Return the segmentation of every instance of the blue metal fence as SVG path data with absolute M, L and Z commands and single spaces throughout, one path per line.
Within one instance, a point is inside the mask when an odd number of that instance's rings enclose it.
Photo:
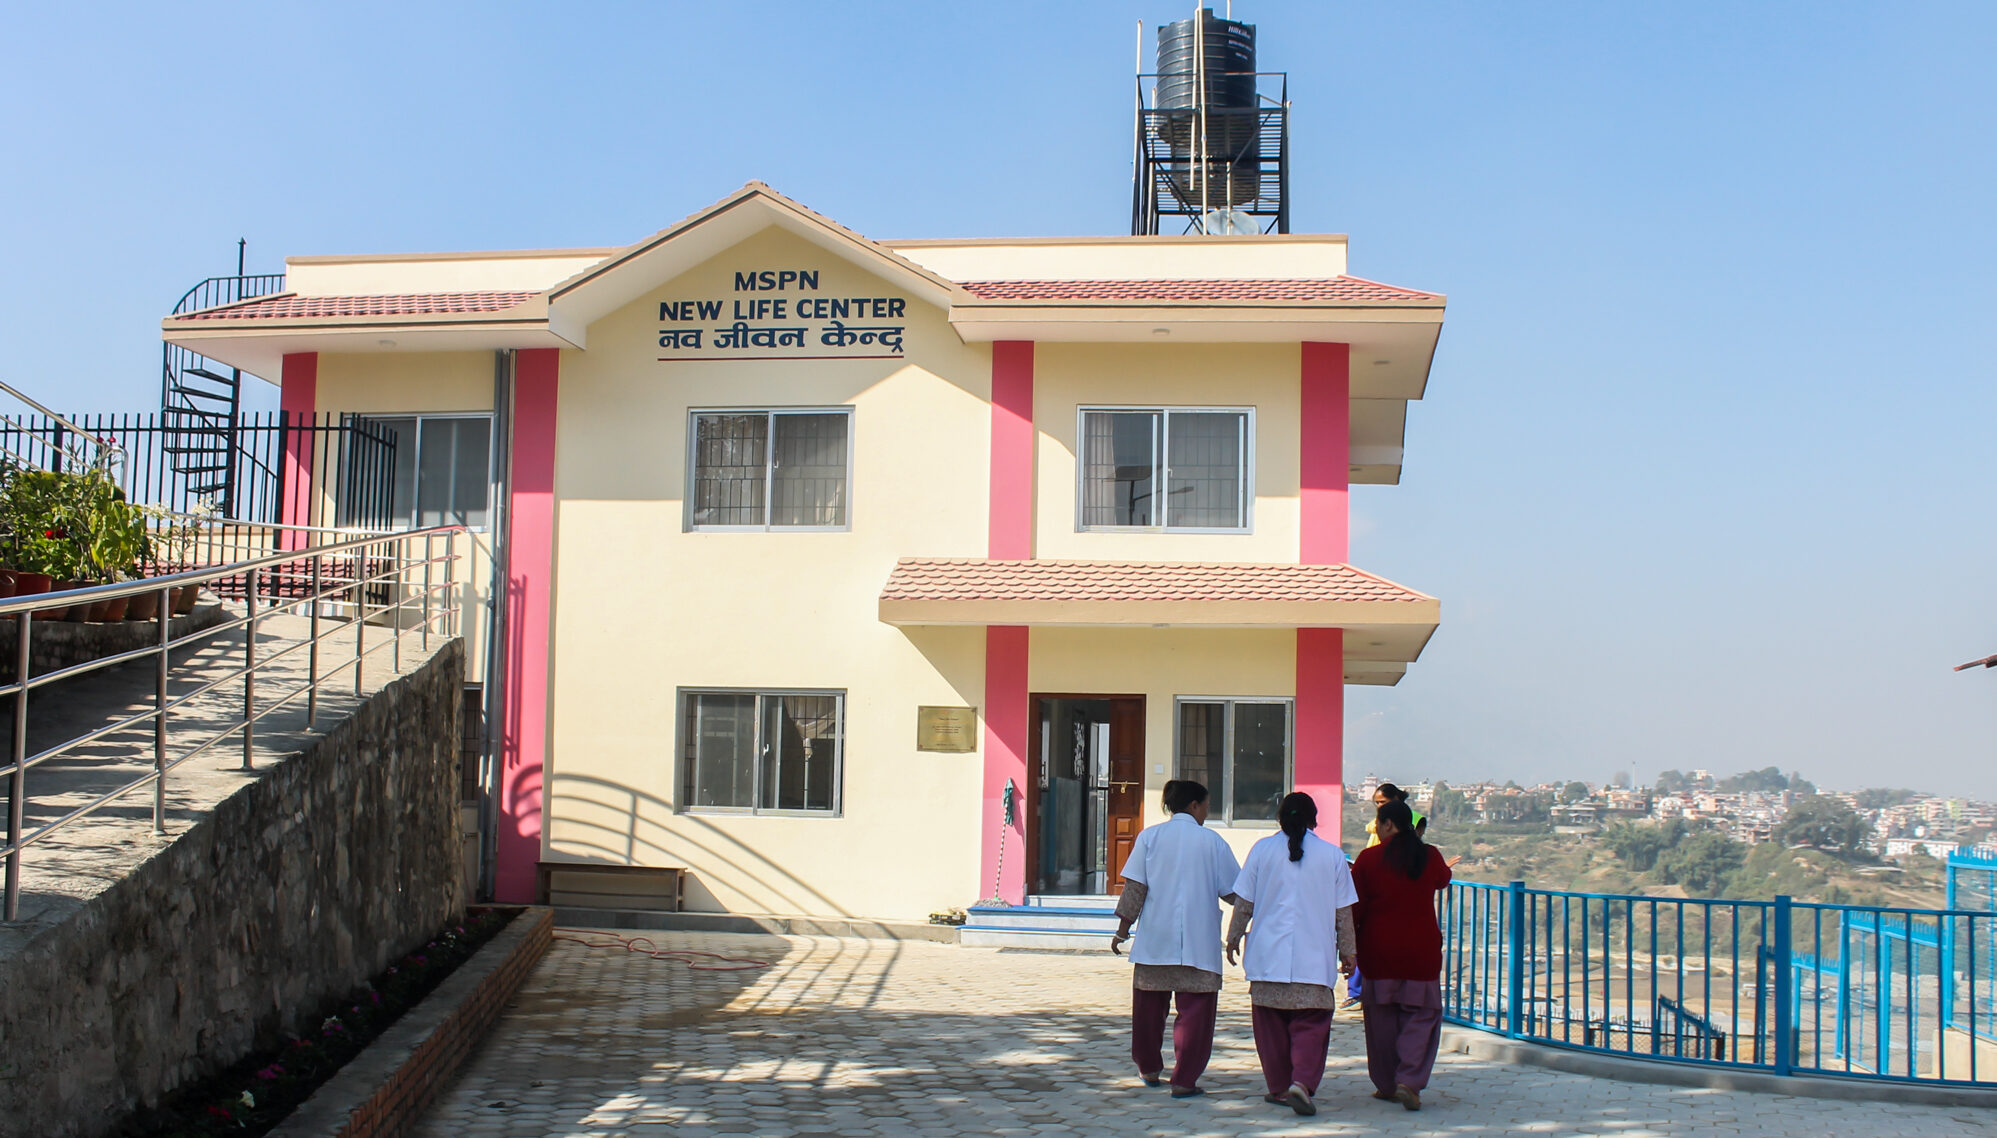
M 1449 1021 L 1529 1041 L 1653 1060 L 1800 1074 L 1936 1083 L 1997 1085 L 1997 956 L 1997 896 L 1986 909 L 1925 910 L 1812 903 L 1588 894 L 1459 881 L 1438 902 L 1444 941 L 1444 1011 Z

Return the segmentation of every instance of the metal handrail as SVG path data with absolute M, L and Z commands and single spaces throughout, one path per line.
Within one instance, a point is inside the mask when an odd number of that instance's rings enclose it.
M 15 680 L 0 686 L 0 698 L 13 700 L 12 748 L 0 774 L 10 787 L 6 839 L 0 846 L 5 863 L 4 920 L 18 920 L 21 857 L 24 849 L 138 789 L 153 787 L 153 832 L 164 835 L 166 776 L 182 764 L 241 733 L 243 771 L 254 770 L 255 724 L 304 695 L 307 731 L 315 729 L 322 686 L 352 667 L 355 696 L 364 693 L 365 660 L 385 649 L 392 654 L 394 671 L 399 673 L 403 638 L 416 634 L 426 651 L 435 625 L 454 630 L 460 607 L 447 601 L 458 585 L 451 539 L 468 532 L 464 526 L 448 525 L 390 533 L 369 533 L 247 560 L 133 581 L 0 599 L 0 619 L 15 619 Z M 154 722 L 153 769 L 28 832 L 25 825 L 28 771 L 86 744 L 149 721 Z M 38 688 L 150 657 L 157 659 L 154 706 L 72 736 L 31 756 L 27 752 L 29 695 Z M 30 668 L 34 612 L 149 594 L 160 596 L 157 643 L 35 675 Z M 173 649 L 239 629 L 245 630 L 240 665 L 171 698 L 168 693 Z M 182 587 L 242 580 L 245 615 L 175 637 L 172 628 L 172 594 Z M 243 685 L 242 715 L 169 759 L 169 719 L 176 710 L 235 681 Z M 260 621 L 300 608 L 309 605 L 310 631 L 307 637 L 259 659 L 256 630 Z M 286 692 L 258 694 L 256 678 L 273 664 L 302 649 L 308 654 L 305 682 Z M 320 645 L 349 625 L 353 629 L 354 651 L 348 658 L 322 670 Z M 261 597 L 259 584 L 276 578 L 291 583 L 309 575 L 310 589 L 300 595 Z M 369 619 L 391 614 L 392 634 L 370 647 L 365 632 Z M 353 532 L 263 523 L 225 523 L 314 533 Z M 334 630 L 321 630 L 323 611 L 347 612 Z M 395 589 L 393 600 L 371 602 L 369 592 L 387 584 Z M 353 565 L 352 575 L 324 573 L 329 560 Z M 419 539 L 423 545 L 421 557 L 406 552 Z M 442 564 L 442 582 L 435 581 L 433 569 Z

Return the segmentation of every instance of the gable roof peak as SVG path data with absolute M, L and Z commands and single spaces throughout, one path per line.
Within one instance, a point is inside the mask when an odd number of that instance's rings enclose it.
M 971 298 L 959 285 L 807 207 L 762 182 L 753 179 L 729 195 L 634 244 L 620 250 L 548 290 L 551 323 L 564 325 L 563 335 L 574 343 L 587 325 L 766 228 L 779 227 L 905 289 L 921 300 L 943 307 Z

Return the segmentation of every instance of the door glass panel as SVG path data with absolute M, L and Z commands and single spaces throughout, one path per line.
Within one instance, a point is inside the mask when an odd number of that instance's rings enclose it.
M 1233 821 L 1275 821 L 1286 788 L 1287 728 L 1287 706 L 1283 704 L 1238 703 L 1234 705 L 1233 771 L 1235 793 L 1231 803 Z

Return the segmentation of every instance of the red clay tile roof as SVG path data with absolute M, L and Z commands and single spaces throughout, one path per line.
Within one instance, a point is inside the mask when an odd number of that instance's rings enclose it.
M 532 291 L 483 291 L 467 292 L 383 295 L 323 296 L 276 295 L 179 315 L 172 318 L 181 321 L 300 318 L 325 318 L 484 313 L 502 311 L 540 294 Z
M 991 300 L 1146 300 L 1182 302 L 1292 301 L 1314 303 L 1386 303 L 1443 299 L 1441 295 L 1345 276 L 1333 278 L 1297 279 L 1049 280 L 990 280 L 961 282 L 963 288 L 980 298 Z
M 1040 560 L 938 559 L 907 558 L 899 560 L 879 598 L 883 602 L 1000 601 L 1164 603 L 1206 601 L 1293 603 L 1304 602 L 1427 602 L 1434 598 L 1346 565 Z

